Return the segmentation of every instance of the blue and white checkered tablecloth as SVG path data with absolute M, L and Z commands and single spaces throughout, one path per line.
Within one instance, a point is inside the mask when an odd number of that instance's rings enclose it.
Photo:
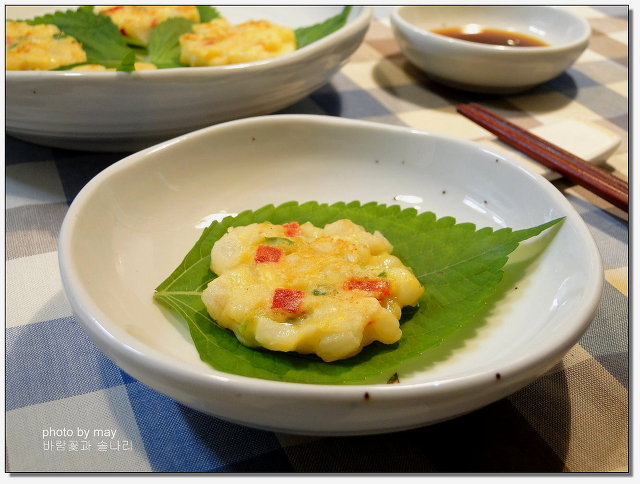
M 584 218 L 602 254 L 606 281 L 602 303 L 589 330 L 562 362 L 538 380 L 508 398 L 451 421 L 409 431 L 376 436 L 328 438 L 295 436 L 251 429 L 196 412 L 151 389 L 125 373 L 99 352 L 74 318 L 62 288 L 57 261 L 57 235 L 71 200 L 94 175 L 129 153 L 88 153 L 49 148 L 6 137 L 5 156 L 6 192 L 6 341 L 5 382 L 6 470 L 10 472 L 147 472 L 328 473 L 599 472 L 627 472 L 629 468 L 629 313 L 628 282 L 629 216 L 580 188 L 561 180 L 555 182 Z M 413 66 L 401 54 L 389 26 L 388 9 L 379 8 L 364 43 L 338 74 L 325 86 L 282 112 L 319 114 L 371 120 L 453 135 L 481 142 L 492 142 L 493 136 L 456 113 L 455 104 L 476 100 L 528 129 L 566 119 L 578 119 L 594 123 L 622 136 L 622 144 L 606 163 L 621 177 L 628 177 L 629 84 L 628 79 L 628 7 L 616 7 L 568 7 L 586 18 L 594 29 L 589 48 L 565 74 L 526 93 L 507 97 L 460 93 L 435 84 Z

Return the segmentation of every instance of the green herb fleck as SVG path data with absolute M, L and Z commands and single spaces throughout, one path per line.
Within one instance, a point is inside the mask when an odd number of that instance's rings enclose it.
M 287 238 L 279 237 L 266 237 L 264 241 L 266 245 L 283 245 L 281 244 L 291 245 L 295 243 L 291 240 Z

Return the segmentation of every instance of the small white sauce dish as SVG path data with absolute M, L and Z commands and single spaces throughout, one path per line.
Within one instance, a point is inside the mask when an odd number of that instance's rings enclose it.
M 604 281 L 599 253 L 585 223 L 564 196 L 546 180 L 494 151 L 468 141 L 389 125 L 324 116 L 280 115 L 256 117 L 220 124 L 154 146 L 115 163 L 94 177 L 74 200 L 64 220 L 59 241 L 61 275 L 66 294 L 79 322 L 102 352 L 134 378 L 194 409 L 248 426 L 291 433 L 333 435 L 372 434 L 419 427 L 464 414 L 515 392 L 554 366 L 585 332 L 599 303 Z M 303 202 L 373 201 L 455 217 L 458 222 L 473 222 L 478 227 L 531 227 L 562 216 L 567 217 L 553 238 L 542 239 L 546 248 L 538 255 L 539 243 L 513 254 L 500 296 L 477 321 L 409 362 L 412 368 L 398 368 L 398 384 L 329 385 L 308 384 L 250 378 L 214 369 L 200 359 L 185 322 L 167 311 L 152 299 L 154 290 L 180 262 L 200 236 L 204 225 L 220 216 L 293 200 Z
M 433 80 L 455 88 L 476 92 L 508 94 L 523 91 L 555 78 L 575 62 L 588 45 L 591 29 L 587 21 L 568 10 L 557 7 L 537 6 L 400 6 L 393 10 L 390 18 L 393 30 L 402 51 L 408 60 L 422 70 Z M 537 38 L 549 45 L 536 47 L 524 47 L 493 45 L 457 39 L 432 32 L 437 29 L 469 26 L 473 24 L 484 27 L 523 34 Z

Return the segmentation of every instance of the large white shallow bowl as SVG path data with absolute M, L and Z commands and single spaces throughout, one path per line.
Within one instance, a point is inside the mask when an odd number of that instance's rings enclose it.
M 602 288 L 602 269 L 599 255 L 585 224 L 564 197 L 545 179 L 474 143 L 392 126 L 329 117 L 282 115 L 253 118 L 221 124 L 169 141 L 123 159 L 93 178 L 73 201 L 63 225 L 58 246 L 64 289 L 77 316 L 99 348 L 120 367 L 147 385 L 195 409 L 250 426 L 287 432 L 318 434 L 350 434 L 384 432 L 412 428 L 460 415 L 499 399 L 526 385 L 554 365 L 578 340 L 587 327 L 598 304 Z M 424 358 L 402 375 L 399 384 L 330 386 L 268 381 L 238 376 L 214 370 L 200 360 L 184 323 L 152 301 L 153 290 L 177 265 L 199 237 L 205 219 L 292 200 L 330 202 L 360 200 L 415 207 L 483 226 L 527 228 L 564 215 L 566 220 L 539 257 L 513 285 L 483 319 Z
M 586 20 L 563 8 L 540 6 L 402 6 L 394 9 L 390 17 L 393 31 L 405 56 L 434 80 L 454 87 L 472 91 L 495 93 L 511 93 L 525 90 L 556 77 L 571 65 L 587 47 L 590 36 L 590 27 Z M 484 44 L 456 39 L 433 33 L 433 29 L 465 26 L 471 24 L 477 24 L 484 27 L 517 32 L 539 38 L 550 45 L 539 47 L 512 47 Z
M 137 150 L 181 134 L 216 123 L 251 116 L 272 113 L 300 100 L 327 82 L 340 68 L 362 42 L 371 18 L 371 8 L 356 6 L 352 10 L 344 27 L 320 40 L 284 56 L 260 61 L 226 66 L 167 69 L 129 73 L 119 72 L 6 71 L 6 132 L 22 139 L 56 147 L 97 151 L 122 151 Z M 265 19 L 294 28 L 313 25 L 339 13 L 342 7 L 336 6 L 236 7 L 219 7 L 219 12 L 234 24 L 250 19 Z M 7 7 L 7 19 L 28 19 L 52 9 L 33 7 Z

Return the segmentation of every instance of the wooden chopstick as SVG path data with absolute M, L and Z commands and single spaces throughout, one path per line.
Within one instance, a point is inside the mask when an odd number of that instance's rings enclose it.
M 568 179 L 582 186 L 621 209 L 628 212 L 628 183 L 606 171 L 521 128 L 487 109 L 475 103 L 457 105 L 458 112 L 494 134 L 502 141 L 515 148 L 548 167 L 556 171 Z
M 470 109 L 474 110 L 489 118 L 496 121 L 496 125 L 505 130 L 509 135 L 513 134 L 514 138 L 519 142 L 526 143 L 528 148 L 533 147 L 540 151 L 551 155 L 550 163 L 552 162 L 570 165 L 572 170 L 585 173 L 585 176 L 596 177 L 607 177 L 603 182 L 616 186 L 628 193 L 628 184 L 624 181 L 597 167 L 551 143 L 523 129 L 501 117 L 480 105 L 471 103 L 473 104 L 459 106 L 459 112 L 466 115 L 463 111 Z M 542 164 L 555 168 L 544 162 L 547 160 L 541 160 Z M 558 172 L 561 172 L 562 167 L 559 167 Z M 571 178 L 568 174 L 567 178 Z

